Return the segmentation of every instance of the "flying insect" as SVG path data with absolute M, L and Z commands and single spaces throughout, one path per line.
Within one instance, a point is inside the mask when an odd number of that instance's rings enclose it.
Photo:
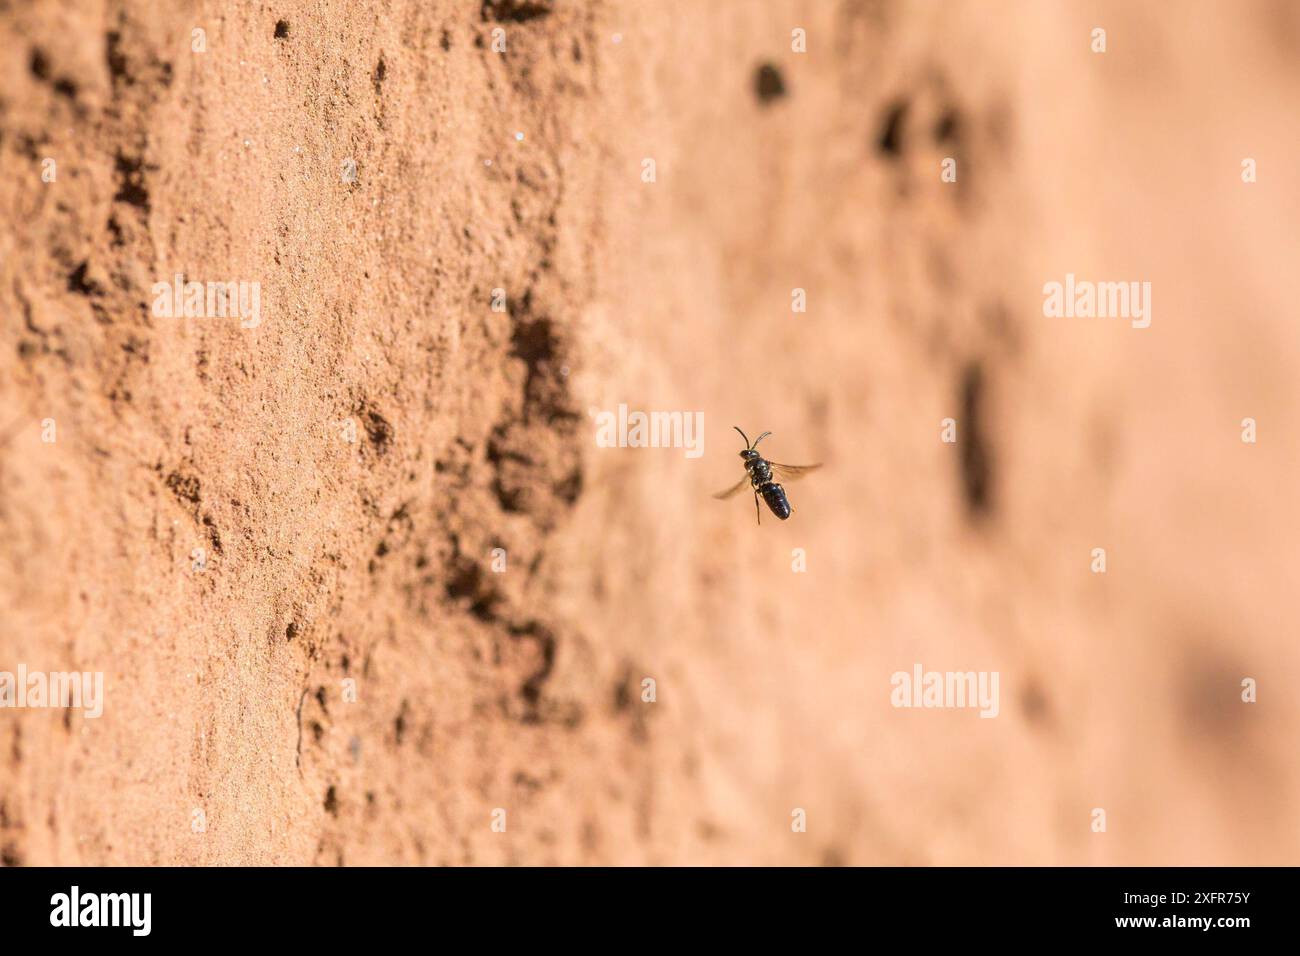
M 720 500 L 728 499 L 742 490 L 748 482 L 753 491 L 758 523 L 761 525 L 760 497 L 778 519 L 785 520 L 789 518 L 793 510 L 783 486 L 775 481 L 775 477 L 793 481 L 820 467 L 821 463 L 801 466 L 786 465 L 764 459 L 756 450 L 757 444 L 770 435 L 770 431 L 761 434 L 751 443 L 743 431 L 733 425 L 745 442 L 747 447 L 739 453 L 747 473 L 737 484 L 712 496 Z

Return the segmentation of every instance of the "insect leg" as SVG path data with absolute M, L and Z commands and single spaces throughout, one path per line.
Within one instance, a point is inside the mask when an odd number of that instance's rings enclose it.
M 754 497 L 756 509 L 756 516 L 757 522 L 761 527 L 761 510 L 759 500 L 759 496 L 757 492 L 755 492 Z

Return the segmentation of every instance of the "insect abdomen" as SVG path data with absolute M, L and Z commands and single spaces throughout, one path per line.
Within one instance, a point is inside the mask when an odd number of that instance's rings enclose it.
M 758 490 L 764 501 L 775 516 L 782 520 L 789 518 L 792 510 L 783 488 L 779 483 L 769 481 L 761 486 Z

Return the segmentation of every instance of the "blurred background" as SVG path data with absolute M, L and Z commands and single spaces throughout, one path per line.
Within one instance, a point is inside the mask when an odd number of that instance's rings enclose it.
M 1291 3 L 602 2 L 368 3 L 285 1 L 257 8 L 117 2 L 12 4 L 0 9 L 0 154 L 11 173 L 0 186 L 0 669 L 104 671 L 105 712 L 0 710 L 0 854 L 6 864 L 1296 864 L 1295 789 L 1296 393 L 1300 9 Z M 152 316 L 150 286 L 175 275 L 261 283 L 262 325 Z M 892 707 L 890 676 L 914 669 L 999 673 L 1000 712 Z M 742 476 L 737 424 L 777 461 L 826 465 L 787 489 L 796 514 L 755 525 L 752 497 L 711 498 Z M 593 411 L 703 412 L 704 450 L 599 447 Z M 1150 320 L 1044 316 L 1044 285 L 1067 278 L 1150 284 Z

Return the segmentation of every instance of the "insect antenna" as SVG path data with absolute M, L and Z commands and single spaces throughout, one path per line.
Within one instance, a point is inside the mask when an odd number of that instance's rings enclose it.
M 768 431 L 761 434 L 753 443 L 750 447 L 754 448 L 766 437 L 773 433 Z
M 746 448 L 748 449 L 752 447 L 747 437 L 744 432 L 737 426 L 732 427 L 741 434 L 742 439 L 744 439 L 746 444 Z

